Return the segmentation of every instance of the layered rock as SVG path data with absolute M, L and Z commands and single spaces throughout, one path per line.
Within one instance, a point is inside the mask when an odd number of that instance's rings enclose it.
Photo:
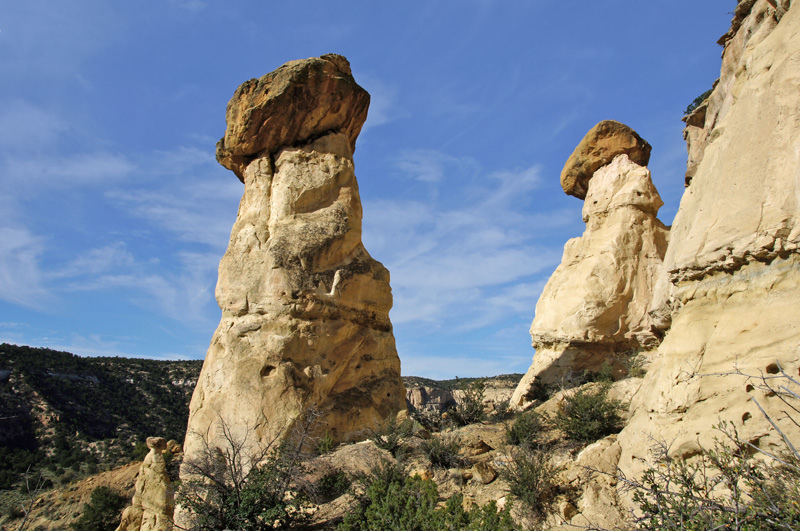
M 647 457 L 647 435 L 672 443 L 673 452 L 687 457 L 711 446 L 719 433 L 709 427 L 721 421 L 732 421 L 741 438 L 774 453 L 784 445 L 757 407 L 755 399 L 793 441 L 800 441 L 800 430 L 787 419 L 778 397 L 758 390 L 758 382 L 733 373 L 775 376 L 781 368 L 796 379 L 799 370 L 800 268 L 800 88 L 800 12 L 787 1 L 740 1 L 731 31 L 721 40 L 725 45 L 720 80 L 708 101 L 700 150 L 694 160 L 696 168 L 676 216 L 652 310 L 667 333 L 639 393 L 633 398 L 633 419 L 618 438 L 622 449 L 620 467 L 629 474 L 639 470 L 638 457 Z
M 512 404 L 519 407 L 527 401 L 526 396 L 535 382 L 546 384 L 553 383 L 571 371 L 597 371 L 604 362 L 617 363 L 621 354 L 632 349 L 653 345 L 657 340 L 653 334 L 648 310 L 656 277 L 666 250 L 669 230 L 655 217 L 663 203 L 651 180 L 649 170 L 633 161 L 625 154 L 619 154 L 608 164 L 595 171 L 588 185 L 583 211 L 586 230 L 581 237 L 570 240 L 565 246 L 562 262 L 548 281 L 538 302 L 531 330 L 532 342 L 536 352 L 531 367 L 514 392 Z
M 124 510 L 121 521 L 117 531 L 168 531 L 173 530 L 174 494 L 171 482 L 167 473 L 165 460 L 162 454 L 167 448 L 167 441 L 159 437 L 149 437 L 146 442 L 150 450 L 139 469 L 135 487 L 135 492 L 130 506 Z
M 227 251 L 220 262 L 216 297 L 223 315 L 212 340 L 191 403 L 185 450 L 187 461 L 200 456 L 206 446 L 224 446 L 229 443 L 220 431 L 224 425 L 229 428 L 229 438 L 260 448 L 286 435 L 300 418 L 312 409 L 319 416 L 312 429 L 328 433 L 337 441 L 356 439 L 407 407 L 389 314 L 392 302 L 388 271 L 368 254 L 361 241 L 362 209 L 352 160 L 353 145 L 367 113 L 369 95 L 354 82 L 346 58 L 327 54 L 319 58 L 290 62 L 260 79 L 243 83 L 227 106 L 227 132 L 218 145 L 218 160 L 244 180 L 244 192 Z

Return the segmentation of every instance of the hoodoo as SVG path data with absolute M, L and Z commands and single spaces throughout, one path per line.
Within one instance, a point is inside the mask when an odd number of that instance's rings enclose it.
M 331 54 L 316 58 L 289 62 L 268 75 L 241 84 L 228 104 L 226 136 L 217 145 L 217 159 L 244 182 L 244 192 L 227 250 L 220 263 L 216 297 L 223 316 L 213 337 L 191 403 L 185 449 L 187 461 L 203 453 L 205 446 L 225 446 L 222 427 L 230 429 L 228 436 L 258 448 L 286 435 L 300 418 L 312 409 L 319 416 L 312 429 L 332 436 L 335 441 L 354 440 L 406 407 L 399 362 L 389 316 L 392 300 L 388 270 L 368 254 L 361 241 L 362 208 L 351 155 L 368 110 L 369 94 L 354 81 L 347 59 Z
M 530 400 L 532 388 L 538 384 L 553 384 L 572 371 L 596 371 L 605 363 L 616 365 L 624 353 L 656 342 L 647 310 L 652 296 L 655 280 L 667 247 L 668 229 L 655 217 L 663 203 L 651 180 L 649 170 L 642 165 L 649 158 L 650 146 L 630 128 L 618 122 L 603 121 L 589 132 L 569 159 L 562 173 L 562 185 L 567 193 L 585 198 L 582 215 L 587 228 L 581 237 L 570 240 L 565 246 L 562 262 L 548 281 L 538 302 L 530 332 L 536 353 L 531 367 L 512 396 L 512 405 L 521 406 Z

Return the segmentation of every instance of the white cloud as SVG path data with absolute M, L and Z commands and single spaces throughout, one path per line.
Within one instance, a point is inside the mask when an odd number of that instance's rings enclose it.
M 66 277 L 72 277 L 84 275 L 96 275 L 107 271 L 114 268 L 129 267 L 133 265 L 134 259 L 132 255 L 127 249 L 123 242 L 117 242 L 102 248 L 91 249 L 73 260 L 60 270 L 51 273 L 47 276 L 54 279 Z
M 180 252 L 177 257 L 177 263 L 170 266 L 158 267 L 155 271 L 141 264 L 136 271 L 124 274 L 108 274 L 85 279 L 79 279 L 67 286 L 66 290 L 77 291 L 96 291 L 113 290 L 121 288 L 127 291 L 126 297 L 135 304 L 150 311 L 155 311 L 177 321 L 194 326 L 213 326 L 218 314 L 211 315 L 208 309 L 213 308 L 214 282 L 216 278 L 219 255 L 215 253 L 200 253 Z
M 531 214 L 526 208 L 534 191 L 541 183 L 538 166 L 499 171 L 482 176 L 472 161 L 456 159 L 448 155 L 427 150 L 420 153 L 406 153 L 396 164 L 411 179 L 423 180 L 438 187 L 439 195 L 429 200 L 384 200 L 365 203 L 365 242 L 372 255 L 383 261 L 390 271 L 395 303 L 391 318 L 396 325 L 446 326 L 451 330 L 467 331 L 498 323 L 522 313 L 531 315 L 543 282 L 538 276 L 558 264 L 562 247 L 550 247 L 537 240 L 537 232 L 564 223 L 565 213 Z M 445 189 L 450 191 L 443 200 L 438 199 Z M 430 177 L 419 179 L 420 171 Z M 409 160 L 425 162 L 411 165 Z
M 122 155 L 105 152 L 96 152 L 64 156 L 41 156 L 27 157 L 7 156 L 2 164 L 3 175 L 0 179 L 9 186 L 13 186 L 18 196 L 27 196 L 31 194 L 41 194 L 43 189 L 49 192 L 80 187 L 106 185 L 113 182 L 122 180 L 135 170 L 135 165 Z
M 32 308 L 42 309 L 52 300 L 52 295 L 43 287 L 43 276 L 40 267 L 40 257 L 44 250 L 44 240 L 36 236 L 26 229 L 22 228 L 0 227 L 0 298 L 9 302 Z
M 447 155 L 435 150 L 420 149 L 404 151 L 395 161 L 395 165 L 408 176 L 419 181 L 431 184 L 439 183 L 448 175 L 455 173 L 464 173 L 473 174 L 476 170 L 475 163 L 468 159 L 461 159 Z
M 0 146 L 5 150 L 15 150 L 24 149 L 28 154 L 32 150 L 36 152 L 54 143 L 58 137 L 67 129 L 65 122 L 56 114 L 34 105 L 24 100 L 14 100 L 5 104 L 0 110 Z
M 170 4 L 174 7 L 185 10 L 195 13 L 199 12 L 203 10 L 207 7 L 207 2 L 200 0 L 170 0 Z
M 357 75 L 359 84 L 369 92 L 371 96 L 368 117 L 362 129 L 362 133 L 373 127 L 379 126 L 400 118 L 404 118 L 409 115 L 400 105 L 398 101 L 398 90 L 396 86 L 392 86 L 374 77 L 360 73 Z

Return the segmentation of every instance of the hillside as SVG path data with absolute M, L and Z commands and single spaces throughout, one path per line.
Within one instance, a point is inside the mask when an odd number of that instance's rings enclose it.
M 84 358 L 70 353 L 43 348 L 2 344 L 0 348 L 0 489 L 11 487 L 19 482 L 28 466 L 42 470 L 53 483 L 65 483 L 74 477 L 119 465 L 143 455 L 145 438 L 154 434 L 181 441 L 185 432 L 191 395 L 202 365 L 202 360 L 167 361 L 113 357 Z M 407 388 L 422 387 L 445 391 L 460 389 L 477 379 L 464 378 L 439 381 L 408 375 L 402 379 Z M 513 388 L 522 375 L 500 375 L 491 379 L 490 387 Z
M 154 434 L 162 434 L 170 438 L 182 439 L 187 421 L 188 405 L 202 361 L 164 361 L 118 358 L 82 358 L 70 353 L 41 348 L 1 344 L 0 349 L 0 488 L 8 488 L 21 479 L 21 474 L 29 467 L 45 471 L 50 480 L 65 482 L 75 476 L 129 461 L 136 450 L 141 454 L 144 437 Z

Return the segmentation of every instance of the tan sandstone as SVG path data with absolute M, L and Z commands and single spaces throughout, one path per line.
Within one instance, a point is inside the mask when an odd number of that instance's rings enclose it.
M 596 171 L 590 181 L 583 209 L 586 230 L 581 237 L 570 240 L 565 246 L 562 262 L 548 281 L 538 302 L 531 330 L 532 342 L 536 352 L 531 367 L 514 392 L 510 403 L 518 407 L 527 402 L 526 396 L 534 382 L 549 384 L 557 381 L 570 371 L 598 370 L 603 362 L 616 363 L 621 353 L 656 343 L 648 311 L 656 276 L 667 247 L 668 229 L 655 217 L 663 203 L 651 180 L 649 170 L 620 154 L 611 163 Z
M 169 531 L 173 529 L 174 495 L 172 485 L 166 470 L 166 464 L 162 454 L 167 448 L 167 441 L 159 437 L 149 437 L 146 444 L 150 449 L 141 466 L 136 480 L 135 491 L 131 504 L 123 513 L 121 522 L 116 531 Z
M 561 174 L 561 183 L 565 193 L 582 199 L 586 196 L 589 181 L 597 170 L 609 163 L 618 155 L 625 154 L 634 162 L 642 166 L 647 166 L 651 150 L 651 146 L 632 129 L 626 125 L 613 120 L 604 120 L 595 125 L 584 137 L 567 160 Z
M 800 233 L 800 13 L 787 2 L 747 1 L 739 2 L 731 32 L 721 40 L 725 45 L 720 80 L 708 101 L 701 140 L 702 154 L 695 157 L 696 169 L 676 217 L 652 309 L 666 333 L 639 393 L 633 398 L 631 422 L 619 436 L 621 450 L 620 467 L 630 475 L 642 470 L 639 458 L 648 458 L 648 435 L 672 444 L 672 452 L 687 457 L 713 445 L 713 439 L 724 437 L 711 427 L 721 421 L 733 422 L 740 437 L 770 452 L 779 451 L 784 445 L 758 409 L 757 401 L 794 442 L 800 441 L 800 430 L 789 421 L 778 399 L 758 389 L 758 382 L 734 373 L 774 375 L 780 366 L 796 379 L 800 366 L 798 322 L 800 318 L 800 260 L 797 249 Z
M 228 445 L 221 428 L 230 427 L 229 438 L 245 443 L 245 448 L 261 448 L 287 435 L 299 419 L 311 411 L 320 416 L 311 427 L 317 434 L 328 432 L 336 442 L 364 438 L 369 428 L 377 428 L 386 418 L 405 410 L 405 392 L 400 377 L 400 364 L 388 314 L 392 304 L 388 270 L 368 254 L 361 241 L 362 210 L 352 157 L 355 139 L 366 116 L 367 94 L 352 78 L 346 58 L 330 55 L 288 63 L 260 80 L 245 82 L 228 105 L 228 126 L 218 152 L 220 161 L 243 178 L 244 192 L 227 250 L 220 263 L 216 297 L 223 316 L 211 342 L 190 406 L 190 416 L 184 449 L 186 461 L 201 456 L 206 441 L 211 447 Z

